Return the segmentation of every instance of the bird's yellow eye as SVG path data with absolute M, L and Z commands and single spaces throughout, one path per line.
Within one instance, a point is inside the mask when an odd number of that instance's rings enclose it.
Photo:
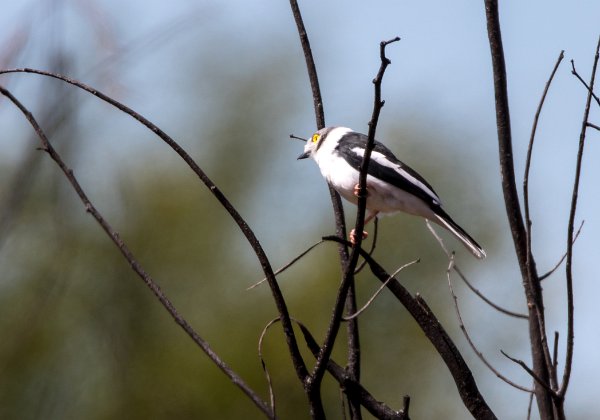
M 312 143 L 315 143 L 319 141 L 320 137 L 320 135 L 318 134 L 314 134 L 312 137 Z

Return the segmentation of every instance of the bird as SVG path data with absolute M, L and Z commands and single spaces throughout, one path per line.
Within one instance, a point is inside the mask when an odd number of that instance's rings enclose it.
M 442 207 L 442 202 L 432 186 L 418 173 L 400 160 L 382 143 L 375 140 L 367 172 L 366 187 L 367 193 L 365 225 L 377 216 L 402 212 L 422 217 L 435 223 L 446 229 L 455 237 L 478 259 L 486 258 L 486 252 L 471 236 L 450 217 Z M 312 158 L 317 164 L 325 180 L 345 199 L 354 204 L 358 203 L 360 170 L 367 143 L 368 137 L 347 127 L 335 126 L 320 129 L 307 140 L 303 152 L 297 159 Z M 350 235 L 351 244 L 356 242 L 356 234 L 353 229 Z M 367 236 L 367 232 L 363 232 L 363 238 Z

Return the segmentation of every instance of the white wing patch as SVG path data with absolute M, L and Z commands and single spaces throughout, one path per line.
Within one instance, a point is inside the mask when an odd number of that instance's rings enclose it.
M 392 169 L 401 176 L 407 179 L 411 183 L 423 191 L 434 200 L 437 205 L 441 205 L 441 201 L 435 192 L 425 184 L 405 170 L 399 165 L 392 162 L 383 154 L 372 150 L 371 156 L 371 160 L 378 164 Z M 356 147 L 351 149 L 355 153 L 360 157 L 364 157 L 364 148 Z

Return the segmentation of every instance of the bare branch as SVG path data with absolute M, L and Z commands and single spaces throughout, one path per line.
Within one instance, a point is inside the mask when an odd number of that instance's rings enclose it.
M 363 307 L 356 312 L 343 318 L 344 322 L 354 318 L 358 317 L 361 313 L 365 311 L 375 299 L 387 285 L 397 274 L 406 268 L 412 265 L 420 262 L 420 259 L 416 259 L 403 265 L 393 272 L 386 281 L 385 281 L 365 304 Z M 371 255 L 371 253 L 368 254 Z
M 534 393 L 530 393 L 528 405 L 527 411 L 527 415 L 526 419 L 529 420 L 531 419 L 531 415 L 533 403 Z
M 579 186 L 587 124 L 589 117 L 595 79 L 600 53 L 600 36 L 596 48 L 588 92 L 588 96 L 586 101 L 579 141 L 575 175 L 567 233 L 567 255 L 565 268 L 566 272 L 567 304 L 567 338 L 565 364 L 562 381 L 558 394 L 562 400 L 565 396 L 570 380 L 573 359 L 574 337 L 574 307 L 572 262 L 573 256 L 573 234 L 578 198 Z
M 297 0 L 290 0 L 290 4 L 299 35 L 304 56 L 312 92 L 316 121 L 317 130 L 325 127 L 325 120 L 323 104 L 318 77 L 310 43 Z M 345 238 L 346 232 L 346 228 L 343 208 L 340 196 L 330 185 L 329 190 L 333 208 L 336 225 L 336 234 Z M 342 264 L 342 269 L 347 264 L 348 256 L 348 250 L 344 247 L 340 247 L 339 251 Z
M 566 251 L 561 258 L 553 268 L 543 275 L 539 276 L 540 281 L 544 280 L 555 272 L 566 258 L 567 254 Z M 573 244 L 575 243 L 581 232 L 581 230 L 584 224 L 584 223 L 583 219 L 573 239 Z
M 374 250 L 375 252 L 378 236 L 378 218 L 373 219 L 373 230 L 371 248 L 369 251 L 369 255 L 373 255 Z M 362 270 L 366 265 L 366 261 L 364 259 L 363 261 L 356 269 L 354 273 L 355 275 L 361 272 Z
M 271 266 L 267 256 L 251 228 L 225 196 L 184 149 L 161 129 L 150 121 L 130 108 L 99 91 L 78 81 L 61 75 L 34 69 L 25 68 L 23 69 L 16 69 L 0 70 L 0 74 L 15 73 L 33 73 L 57 79 L 77 87 L 93 95 L 106 102 L 135 119 L 156 134 L 178 154 L 202 181 L 235 221 L 252 247 L 268 280 L 278 312 L 282 318 L 282 324 L 288 347 L 298 376 L 302 381 L 309 375 L 297 345 L 285 299 L 277 283 Z
M 527 302 L 529 319 L 529 332 L 531 345 L 533 368 L 536 373 L 546 383 L 550 377 L 551 363 L 545 330 L 544 308 L 543 297 L 534 258 L 527 252 L 527 236 L 516 187 L 512 143 L 512 139 L 505 63 L 499 17 L 498 0 L 485 0 L 485 10 L 488 36 L 492 61 L 495 98 L 496 120 L 503 193 L 506 211 L 513 239 L 516 254 L 519 264 L 525 294 Z M 554 410 L 551 396 L 541 387 L 535 386 L 536 398 L 540 417 L 550 419 L 554 417 Z
M 558 352 L 559 332 L 555 331 L 554 337 L 553 350 L 553 371 L 556 376 L 558 362 Z M 558 383 L 558 378 L 556 377 L 554 379 L 554 383 Z
M 379 419 L 400 420 L 408 420 L 408 415 L 409 397 L 405 397 L 404 404 L 404 409 L 400 411 L 393 410 L 373 397 L 361 384 L 355 381 L 348 376 L 347 371 L 333 360 L 329 360 L 327 366 L 327 371 L 332 375 L 341 386 L 343 391 L 349 396 L 349 400 L 357 399 L 372 415 Z M 300 328 L 304 336 L 307 346 L 315 358 L 319 356 L 321 348 L 305 325 L 296 321 Z
M 541 99 L 535 114 L 527 152 L 523 185 L 524 208 L 526 225 L 527 245 L 527 257 L 529 261 L 528 264 L 531 264 L 532 258 L 532 239 L 530 211 L 529 202 L 529 176 L 534 142 L 540 115 L 548 92 L 553 79 L 564 56 L 564 50 L 561 51 L 548 80 L 546 83 Z
M 532 369 L 527 366 L 528 365 L 521 360 L 517 359 L 516 359 L 510 356 L 505 352 L 502 350 L 500 350 L 503 355 L 512 361 L 519 365 L 528 373 L 534 378 L 534 380 L 544 387 L 547 391 L 553 394 L 554 394 L 554 392 L 548 383 L 543 382 L 535 373 Z
M 312 250 L 323 242 L 323 239 L 314 244 L 297 256 L 283 266 L 276 270 L 273 274 L 276 276 L 286 270 L 298 261 Z M 250 290 L 258 286 L 267 280 L 266 277 L 248 287 L 246 290 Z
M 179 313 L 175 307 L 151 276 L 147 273 L 118 234 L 102 216 L 89 199 L 75 176 L 72 169 L 67 166 L 59 154 L 53 147 L 30 111 L 26 108 L 7 90 L 0 86 L 0 93 L 13 102 L 25 116 L 38 135 L 42 144 L 42 149 L 50 156 L 63 172 L 84 205 L 86 210 L 97 222 L 118 248 L 133 269 L 158 299 L 162 305 L 175 321 L 204 352 L 219 369 L 237 386 L 242 390 L 267 417 L 274 418 L 274 414 L 263 400 L 214 352 L 210 346 Z
M 309 40 L 300 11 L 297 0 L 290 0 L 290 4 L 298 32 L 305 59 L 313 97 L 317 129 L 325 128 L 325 119 L 323 105 L 316 68 Z M 358 320 L 351 320 L 347 325 L 348 361 L 348 370 L 353 379 L 357 381 L 360 379 L 360 346 L 358 324 Z M 329 192 L 334 214 L 336 230 L 336 235 L 346 238 L 346 227 L 344 211 L 340 196 L 332 186 L 328 185 Z M 348 313 L 356 312 L 356 298 L 354 281 L 352 277 L 346 296 L 346 309 Z M 349 255 L 347 246 L 339 244 L 338 249 L 342 273 L 346 270 L 349 262 Z M 351 411 L 357 411 L 358 407 L 353 402 L 349 401 Z M 320 389 L 320 379 L 318 384 L 315 388 Z M 360 412 L 355 417 L 360 418 Z M 309 395 L 309 401 L 313 398 Z M 316 391 L 311 391 L 314 395 Z
M 280 320 L 279 318 L 275 318 L 270 321 L 267 324 L 263 329 L 260 335 L 258 345 L 258 354 L 265 376 L 268 385 L 270 402 L 271 412 L 276 419 L 276 410 L 274 394 L 272 382 L 271 377 L 266 366 L 265 360 L 263 356 L 262 349 L 263 341 L 266 334 L 271 325 L 272 325 Z
M 593 128 L 599 131 L 600 131 L 600 126 L 594 124 L 589 122 L 587 122 L 587 126 L 591 128 Z
M 465 406 L 476 419 L 495 419 L 496 417 L 479 391 L 473 375 L 453 341 L 422 297 L 418 295 L 413 296 L 401 283 L 395 279 L 388 282 L 387 287 L 406 309 L 415 320 L 421 329 L 432 344 L 446 365 L 454 380 L 461 398 Z M 382 282 L 387 281 L 390 276 L 365 250 L 359 249 L 361 256 L 366 259 L 372 273 Z M 346 240 L 335 236 L 327 236 L 322 239 L 349 244 Z
M 506 383 L 520 390 L 527 392 L 533 392 L 533 391 L 512 381 L 502 374 L 495 368 L 493 366 L 475 344 L 471 338 L 467 330 L 462 317 L 458 303 L 458 299 L 454 291 L 451 280 L 450 272 L 453 268 L 454 262 L 454 256 L 453 252 L 449 258 L 449 264 L 446 272 L 448 285 L 453 299 L 455 311 L 459 322 L 459 326 L 473 351 L 489 370 Z
M 459 268 L 457 264 L 454 264 L 453 269 L 459 276 L 460 279 L 466 284 L 468 288 L 476 294 L 476 295 L 493 308 L 502 313 L 509 316 L 522 319 L 526 319 L 529 317 L 524 314 L 509 310 L 495 303 L 488 298 L 481 292 L 471 284 L 463 273 Z
M 357 265 L 362 235 L 357 235 L 358 239 L 352 248 L 348 264 L 345 268 L 345 272 L 338 293 L 328 329 L 321 351 L 311 375 L 314 382 L 311 386 L 319 387 L 323 377 L 327 363 L 331 355 L 340 325 L 346 297 L 354 278 L 354 272 Z M 374 139 L 378 118 L 383 104 L 381 100 L 381 83 L 385 70 L 390 63 L 385 54 L 385 47 L 392 42 L 396 42 L 400 38 L 394 38 L 393 40 L 381 42 L 380 49 L 381 65 L 377 76 L 373 82 L 375 87 L 375 101 L 372 118 L 369 124 L 369 136 L 360 170 L 359 183 L 360 189 L 355 229 L 356 233 L 363 231 L 366 206 L 366 178 L 371 152 L 374 146 Z
M 298 4 L 296 0 L 290 0 L 290 4 L 298 32 L 305 59 L 306 64 L 313 97 L 317 129 L 325 128 L 325 121 L 322 97 L 321 94 L 318 77 L 309 39 L 304 24 Z
M 394 411 L 386 405 L 375 398 L 359 383 L 351 378 L 346 370 L 334 361 L 330 360 L 327 367 L 328 371 L 339 384 L 342 392 L 349 396 L 349 400 L 353 401 L 357 401 L 378 419 L 401 420 L 408 420 L 408 407 L 407 396 L 404 400 L 405 409 L 401 411 Z M 296 323 L 300 328 L 305 339 L 307 345 L 314 357 L 317 357 L 320 351 L 320 347 L 317 343 L 310 331 L 302 322 L 292 318 L 292 321 Z M 280 321 L 278 317 L 269 322 L 261 335 L 261 341 L 264 334 L 271 324 Z
M 288 136 L 292 139 L 300 140 L 301 141 L 306 142 L 309 140 L 304 138 L 291 134 Z
M 513 317 L 527 319 L 528 317 L 526 315 L 511 311 L 500 306 L 494 303 L 476 288 L 468 281 L 466 277 L 459 268 L 455 261 L 452 265 L 452 268 L 469 288 L 471 290 L 479 297 L 485 302 L 493 308 L 500 312 Z M 431 224 L 429 220 L 425 219 L 428 228 L 446 255 L 448 259 L 451 259 L 453 254 L 449 252 L 443 240 L 437 233 Z
M 575 67 L 574 60 L 571 60 L 572 69 L 571 73 L 582 83 L 588 92 L 600 107 L 600 99 L 593 91 L 593 84 L 589 85 L 585 82 L 581 76 L 580 76 Z

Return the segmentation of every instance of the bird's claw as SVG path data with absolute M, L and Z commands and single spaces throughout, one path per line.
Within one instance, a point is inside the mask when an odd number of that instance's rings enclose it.
M 353 192 L 354 196 L 359 197 L 361 192 L 360 185 L 358 184 L 356 184 L 353 189 Z M 365 186 L 365 191 L 367 197 L 369 195 L 368 190 Z
M 355 229 L 352 229 L 349 236 L 350 242 L 353 245 L 355 245 L 357 241 L 357 239 Z M 368 232 L 364 231 L 362 233 L 362 239 L 366 239 L 368 236 Z

